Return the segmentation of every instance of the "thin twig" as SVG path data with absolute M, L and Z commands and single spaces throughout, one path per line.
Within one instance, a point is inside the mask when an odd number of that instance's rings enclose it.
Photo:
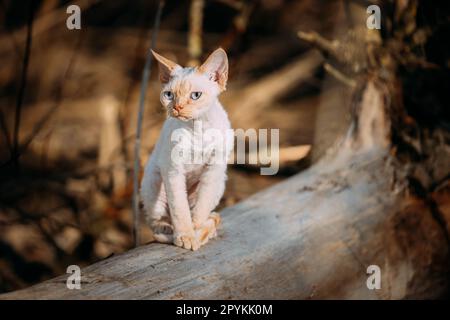
M 64 86 L 65 82 L 68 78 L 72 71 L 76 56 L 79 51 L 82 41 L 84 32 L 82 30 L 75 46 L 71 57 L 57 88 L 55 96 L 55 102 L 53 106 L 41 117 L 33 128 L 30 134 L 25 138 L 18 148 L 16 154 L 12 153 L 11 159 L 0 165 L 0 169 L 6 166 L 12 161 L 17 161 L 26 150 L 34 139 L 51 117 L 54 114 L 61 104 L 63 99 Z M 2 126 L 2 130 L 5 131 L 3 124 Z M 1 119 L 1 113 L 0 115 L 0 121 Z M 6 131 L 5 135 L 8 133 Z
M 72 71 L 74 65 L 76 60 L 76 57 L 79 52 L 83 38 L 84 33 L 82 30 L 76 43 L 68 64 L 60 81 L 55 94 L 55 103 L 44 115 L 37 123 L 28 137 L 24 139 L 24 141 L 21 145 L 19 149 L 19 156 L 24 152 L 31 143 L 36 136 L 43 127 L 45 123 L 49 120 L 61 104 L 63 99 L 64 93 L 64 85 Z
M 298 31 L 297 35 L 301 39 L 307 42 L 316 47 L 321 51 L 326 54 L 338 59 L 339 55 L 338 48 L 339 50 L 339 42 L 335 40 L 333 41 L 326 39 L 316 32 L 312 31 L 313 32 L 308 32 Z
M 0 112 L 0 125 L 6 144 L 7 147 L 11 154 L 12 149 L 12 145 L 11 140 L 5 118 L 3 113 L 1 109 Z
M 27 23 L 27 34 L 26 43 L 23 61 L 23 65 L 21 75 L 21 80 L 18 95 L 15 111 L 14 129 L 13 138 L 13 147 L 12 154 L 14 165 L 18 166 L 19 139 L 19 132 L 21 116 L 21 112 L 27 81 L 27 77 L 30 55 L 31 48 L 32 42 L 32 37 L 33 23 L 35 11 L 35 0 L 31 0 L 29 8 L 29 13 Z
M 348 86 L 352 88 L 356 87 L 356 81 L 353 79 L 349 77 L 330 64 L 328 63 L 324 63 L 324 68 L 328 73 L 341 82 Z
M 127 132 L 128 126 L 130 122 L 128 108 L 134 90 L 139 84 L 139 80 L 134 77 L 130 77 L 123 102 L 123 103 L 120 109 L 120 126 L 121 134 L 123 142 L 122 145 L 121 150 L 117 150 L 116 152 L 121 152 L 124 156 L 126 161 L 131 160 L 129 155 L 127 151 Z M 140 66 L 140 59 L 142 51 L 145 51 L 145 47 L 148 30 L 150 26 L 150 10 L 148 10 L 148 6 L 146 2 L 146 6 L 144 6 L 145 13 L 142 17 L 139 23 L 141 30 L 140 30 L 134 51 L 135 52 L 132 67 L 131 65 L 131 70 L 137 70 Z M 131 138 L 135 138 L 135 133 L 131 133 Z
M 162 11 L 165 4 L 165 0 L 160 0 L 159 2 L 151 37 L 151 42 L 142 76 L 142 82 L 140 92 L 140 97 L 138 111 L 135 146 L 134 161 L 133 191 L 133 204 L 134 224 L 133 233 L 135 246 L 138 246 L 140 241 L 139 226 L 140 225 L 139 220 L 140 217 L 139 212 L 139 197 L 138 197 L 140 162 L 140 156 L 141 134 L 146 90 L 151 72 L 152 58 L 151 49 L 153 49 L 155 45 L 160 23 Z

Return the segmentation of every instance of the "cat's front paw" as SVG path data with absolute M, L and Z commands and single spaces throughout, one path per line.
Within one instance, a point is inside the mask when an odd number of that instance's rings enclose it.
M 193 225 L 195 230 L 203 229 L 202 228 L 206 226 L 204 225 L 209 225 L 212 223 L 216 229 L 219 225 L 221 221 L 221 219 L 219 213 L 215 212 L 211 212 L 207 219 L 205 220 L 200 220 L 196 219 L 196 217 L 193 218 Z
M 174 238 L 174 244 L 179 247 L 195 251 L 199 249 L 200 245 L 199 241 L 196 236 L 194 232 L 191 232 L 193 233 L 176 235 Z

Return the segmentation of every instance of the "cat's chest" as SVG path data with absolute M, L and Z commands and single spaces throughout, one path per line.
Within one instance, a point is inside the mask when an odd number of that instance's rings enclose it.
M 202 164 L 186 164 L 184 165 L 185 171 L 185 173 L 188 184 L 194 183 L 198 181 L 204 170 L 205 166 Z
M 206 125 L 199 121 L 186 126 L 174 129 L 171 134 L 170 139 L 172 150 L 177 148 L 189 153 L 190 152 L 194 156 L 200 153 L 204 153 L 208 154 L 215 149 L 222 147 L 227 137 L 227 131 L 225 128 L 218 125 L 214 126 L 210 125 Z
M 194 176 L 201 172 L 203 166 L 211 160 L 220 157 L 225 156 L 230 152 L 226 152 L 229 148 L 227 142 L 227 137 L 230 133 L 224 125 L 213 125 L 200 122 L 181 123 L 168 119 L 169 123 L 164 128 L 166 134 L 160 142 L 163 150 L 159 161 L 161 166 L 182 167 L 184 172 L 191 172 Z

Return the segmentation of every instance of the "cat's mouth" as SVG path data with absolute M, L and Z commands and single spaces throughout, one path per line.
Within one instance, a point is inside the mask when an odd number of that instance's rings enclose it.
M 191 118 L 183 116 L 175 116 L 175 118 L 176 118 L 183 121 L 187 121 L 191 120 Z
M 192 119 L 191 117 L 187 117 L 182 115 L 175 115 L 171 114 L 172 117 L 182 121 L 186 121 L 185 122 L 190 120 Z
M 174 118 L 178 119 L 182 121 L 188 121 L 192 119 L 193 118 L 185 115 L 183 115 L 178 112 L 174 110 L 173 109 L 171 113 L 170 111 L 170 116 L 172 116 Z

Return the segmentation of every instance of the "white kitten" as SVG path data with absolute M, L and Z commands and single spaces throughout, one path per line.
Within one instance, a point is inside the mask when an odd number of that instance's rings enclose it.
M 231 126 L 226 113 L 218 99 L 218 95 L 225 90 L 228 74 L 228 60 L 224 50 L 218 49 L 213 52 L 202 66 L 194 68 L 184 68 L 154 52 L 154 57 L 158 60 L 162 87 L 160 98 L 169 115 L 164 124 L 160 137 L 146 166 L 141 187 L 141 198 L 143 202 L 145 215 L 157 241 L 167 243 L 172 243 L 183 248 L 196 250 L 216 234 L 216 229 L 221 217 L 212 211 L 220 201 L 225 188 L 227 160 L 233 148 L 233 141 L 230 137 Z M 199 161 L 179 161 L 178 155 L 180 151 L 185 155 L 193 156 L 194 146 L 201 146 L 203 155 Z M 214 139 L 207 142 L 202 133 L 213 128 L 219 135 L 214 135 Z M 211 161 L 215 154 L 211 150 L 223 150 L 224 161 Z M 200 132 L 193 128 L 201 128 Z

